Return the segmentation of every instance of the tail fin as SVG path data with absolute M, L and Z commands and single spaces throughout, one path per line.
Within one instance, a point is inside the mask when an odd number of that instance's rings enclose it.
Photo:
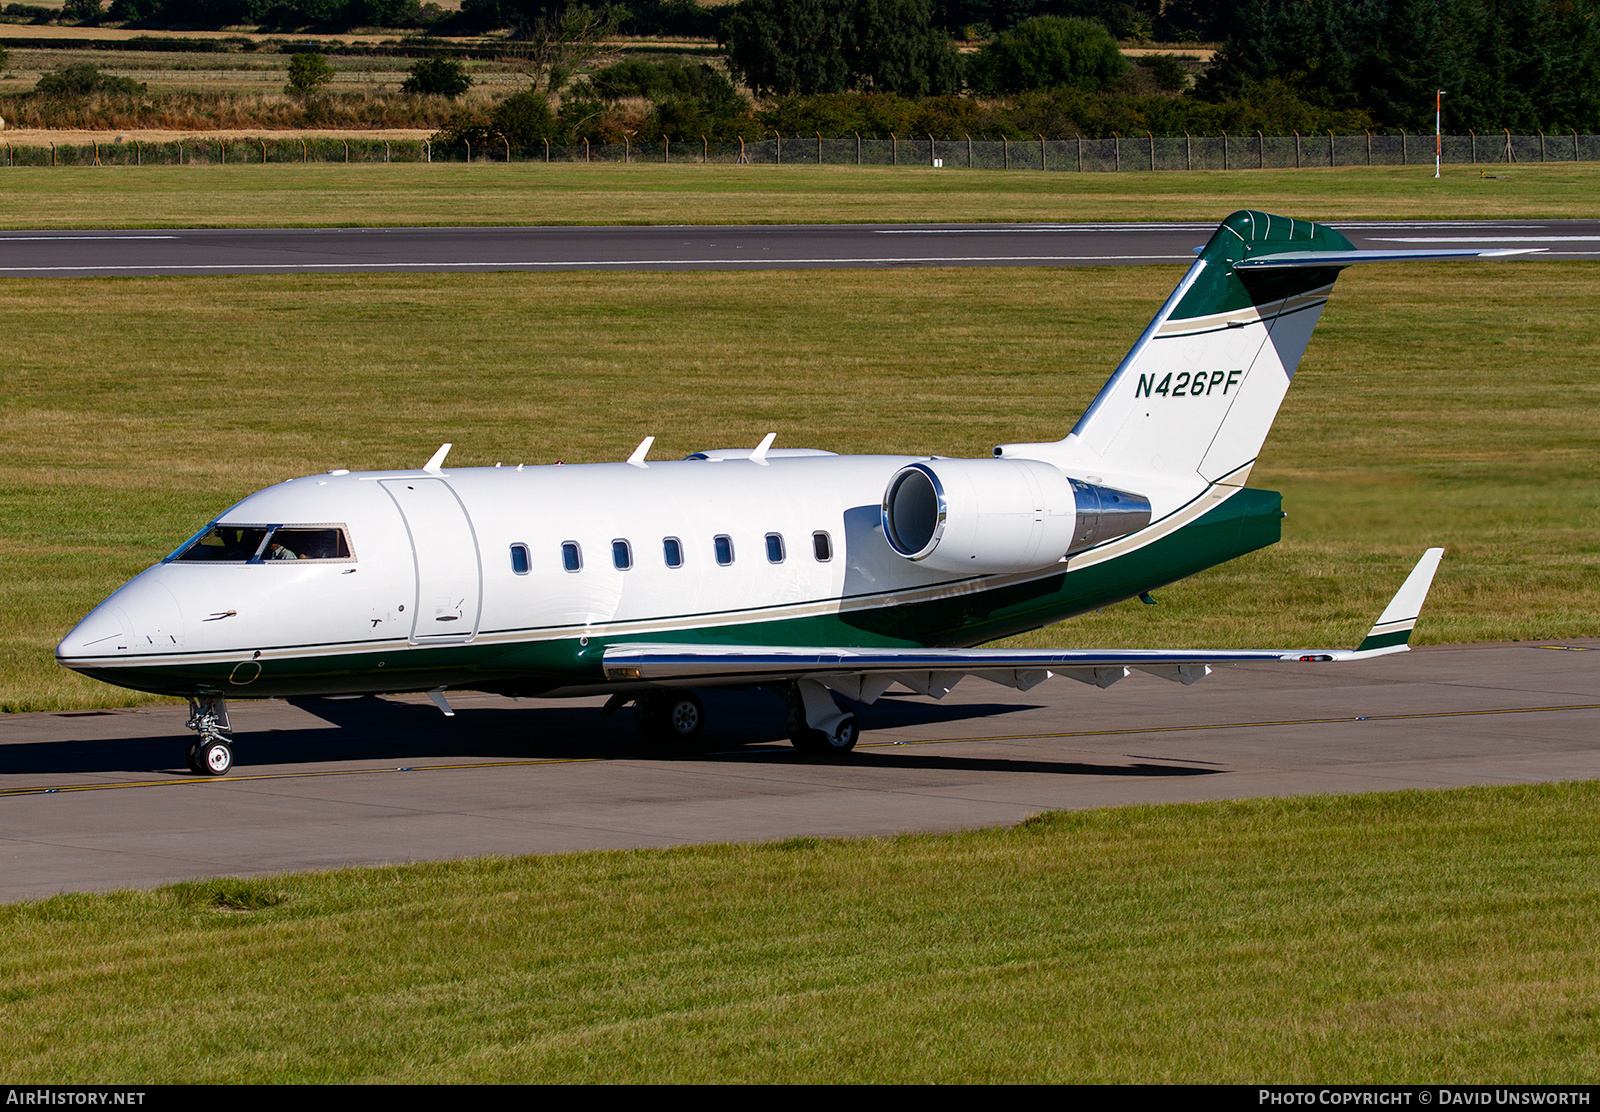
M 1315 223 L 1246 210 L 1234 213 L 1219 226 L 1193 265 L 1063 443 L 1063 464 L 1113 475 L 1149 475 L 1242 485 L 1269 431 L 1340 268 L 1354 248 L 1338 231 Z M 1257 270 L 1238 267 L 1244 260 L 1291 252 L 1300 258 L 1325 252 L 1341 260 L 1325 268 L 1303 263 L 1292 268 Z
M 994 454 L 1047 460 L 1068 471 L 1118 477 L 1126 486 L 1129 476 L 1242 486 L 1276 416 L 1340 268 L 1357 263 L 1457 259 L 1521 254 L 1523 250 L 1357 250 L 1340 232 L 1320 224 L 1243 209 L 1224 220 L 1167 301 L 1066 438 L 1058 443 L 1000 445 Z

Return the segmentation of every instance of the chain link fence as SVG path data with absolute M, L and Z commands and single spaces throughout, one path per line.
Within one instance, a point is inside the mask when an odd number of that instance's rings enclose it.
M 443 146 L 424 140 L 329 139 L 201 139 L 159 143 L 131 140 L 91 144 L 5 145 L 5 166 L 76 165 L 197 165 L 282 163 L 467 162 L 709 163 L 767 165 L 862 165 L 1084 172 L 1132 172 L 1430 165 L 1434 157 L 1434 135 L 1387 134 L 1266 136 L 1255 133 L 1242 135 L 1011 140 L 961 137 L 826 138 L 773 136 L 751 141 L 668 141 L 514 147 L 506 143 Z M 1572 132 L 1526 135 L 1499 134 L 1444 135 L 1440 152 L 1445 164 L 1485 164 L 1600 161 L 1600 136 Z

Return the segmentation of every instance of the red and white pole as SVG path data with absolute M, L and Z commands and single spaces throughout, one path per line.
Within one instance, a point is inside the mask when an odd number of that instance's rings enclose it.
M 1439 89 L 1436 93 L 1436 124 L 1435 179 L 1440 178 L 1440 173 L 1442 150 L 1442 134 L 1441 130 L 1442 108 L 1442 97 L 1446 92 Z

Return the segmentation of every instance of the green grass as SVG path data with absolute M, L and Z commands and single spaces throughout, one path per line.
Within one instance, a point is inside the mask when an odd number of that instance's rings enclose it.
M 1063 436 L 1178 277 L 1176 268 L 1015 269 L 21 280 L 0 284 L 0 333 L 10 338 L 0 398 L 0 705 L 8 710 L 127 705 L 150 699 L 84 679 L 54 664 L 53 644 L 100 599 L 240 497 L 290 476 L 327 470 L 417 467 L 446 439 L 455 465 L 622 459 L 645 434 L 657 435 L 656 458 L 749 444 L 776 430 L 780 446 L 985 456 L 993 444 Z M 1355 644 L 1425 545 L 1449 549 L 1415 640 L 1425 642 L 1593 636 L 1600 632 L 1600 481 L 1592 462 L 1600 410 L 1600 289 L 1592 263 L 1507 263 L 1363 268 L 1343 276 L 1251 482 L 1286 493 L 1285 542 L 1159 592 L 1159 607 L 1124 604 L 1029 636 L 1037 644 L 1117 646 L 1335 646 Z
M 1216 220 L 1243 206 L 1309 218 L 1579 218 L 1600 215 L 1600 163 L 1489 166 L 1490 178 L 1469 167 L 1449 167 L 1437 182 L 1428 166 L 1327 170 L 1096 174 L 800 166 L 444 164 L 0 168 L 10 202 L 0 214 L 0 228 L 369 225 L 617 224 L 966 221 Z
M 1130 808 L 1041 816 L 1016 828 L 965 833 L 501 859 L 198 883 L 104 896 L 74 895 L 0 908 L 0 1057 L 12 1082 L 820 1082 L 1584 1082 L 1600 1067 L 1600 978 L 1593 940 L 1600 928 L 1600 784 L 1588 783 Z

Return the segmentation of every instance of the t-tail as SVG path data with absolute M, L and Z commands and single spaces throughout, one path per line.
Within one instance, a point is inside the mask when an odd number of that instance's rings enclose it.
M 995 455 L 1047 460 L 1072 475 L 1093 475 L 1110 486 L 1136 490 L 1164 486 L 1192 490 L 1212 485 L 1242 487 L 1265 441 L 1340 270 L 1349 264 L 1496 256 L 1520 252 L 1467 250 L 1359 251 L 1335 229 L 1309 221 L 1242 209 L 1223 221 L 1186 274 L 1066 438 L 1054 443 L 1001 445 Z

